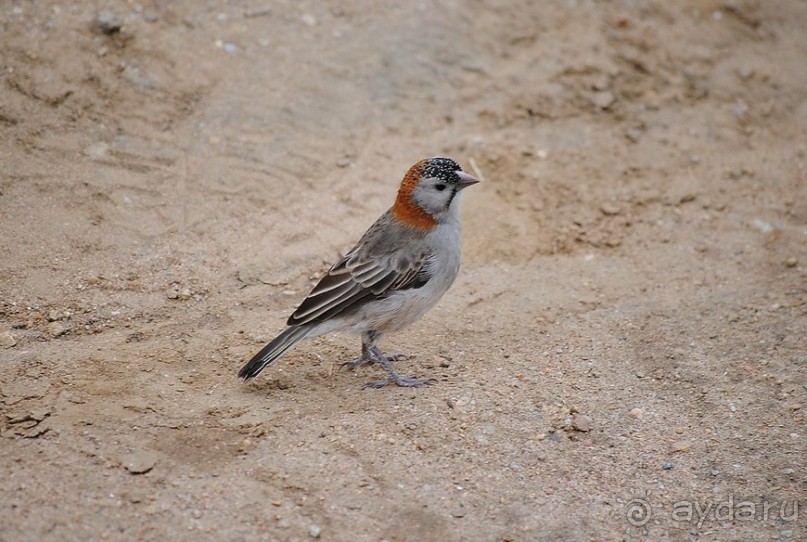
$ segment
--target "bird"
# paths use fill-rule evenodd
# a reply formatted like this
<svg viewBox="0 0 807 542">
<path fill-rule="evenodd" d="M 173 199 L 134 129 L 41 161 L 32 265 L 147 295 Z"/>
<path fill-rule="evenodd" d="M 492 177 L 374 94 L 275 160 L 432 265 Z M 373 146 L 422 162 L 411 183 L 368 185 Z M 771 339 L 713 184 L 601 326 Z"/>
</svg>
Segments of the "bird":
<svg viewBox="0 0 807 542">
<path fill-rule="evenodd" d="M 377 345 L 382 336 L 399 331 L 423 317 L 443 296 L 457 277 L 460 265 L 460 205 L 464 189 L 480 181 L 464 171 L 452 158 L 438 156 L 421 160 L 409 168 L 401 181 L 393 205 L 376 220 L 353 247 L 326 272 L 286 322 L 287 327 L 240 369 L 238 376 L 246 381 L 254 377 L 302 340 L 333 332 L 344 331 L 361 336 L 361 356 L 341 365 L 354 369 L 366 363 L 378 363 L 386 370 L 387 378 L 367 382 L 363 387 L 380 388 L 389 384 L 405 387 L 416 387 L 434 382 L 430 379 L 399 375 L 390 363 L 405 357 L 400 354 L 385 354 Z"/>
</svg>

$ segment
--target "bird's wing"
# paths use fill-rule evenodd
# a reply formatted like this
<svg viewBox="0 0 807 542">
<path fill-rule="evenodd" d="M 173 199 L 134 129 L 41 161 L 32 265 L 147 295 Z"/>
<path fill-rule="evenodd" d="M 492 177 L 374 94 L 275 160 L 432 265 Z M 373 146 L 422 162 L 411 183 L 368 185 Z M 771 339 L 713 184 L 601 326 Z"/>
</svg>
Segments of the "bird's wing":
<svg viewBox="0 0 807 542">
<path fill-rule="evenodd" d="M 404 253 L 396 251 L 386 254 L 374 254 L 360 243 L 328 271 L 288 320 L 288 325 L 298 325 L 321 322 L 350 310 L 354 310 L 369 301 L 385 297 L 394 291 L 421 287 L 430 279 L 428 263 L 432 255 L 427 251 Z"/>
</svg>

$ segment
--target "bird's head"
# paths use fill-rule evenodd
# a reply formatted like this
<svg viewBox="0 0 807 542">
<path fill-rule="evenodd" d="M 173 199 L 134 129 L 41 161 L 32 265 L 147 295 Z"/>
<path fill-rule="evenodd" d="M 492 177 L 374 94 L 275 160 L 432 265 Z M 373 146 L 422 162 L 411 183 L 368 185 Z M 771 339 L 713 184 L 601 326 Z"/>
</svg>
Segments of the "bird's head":
<svg viewBox="0 0 807 542">
<path fill-rule="evenodd" d="M 450 158 L 442 157 L 435 157 L 419 161 L 410 168 L 402 180 L 395 203 L 392 209 L 395 217 L 410 226 L 420 229 L 429 229 L 457 214 L 461 191 L 465 188 L 479 182 L 479 180 L 463 171 L 457 162 Z"/>
</svg>

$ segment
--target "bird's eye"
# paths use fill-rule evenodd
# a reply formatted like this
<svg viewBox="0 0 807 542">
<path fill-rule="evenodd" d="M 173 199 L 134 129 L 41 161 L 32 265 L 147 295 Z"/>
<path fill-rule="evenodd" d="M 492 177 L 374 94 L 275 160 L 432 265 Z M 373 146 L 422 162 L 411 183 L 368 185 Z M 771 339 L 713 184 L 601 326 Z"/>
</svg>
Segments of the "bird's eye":
<svg viewBox="0 0 807 542">
<path fill-rule="evenodd" d="M 444 184 L 437 184 L 436 186 L 435 184 L 435 189 L 439 191 L 443 191 L 446 189 L 446 185 Z"/>
</svg>

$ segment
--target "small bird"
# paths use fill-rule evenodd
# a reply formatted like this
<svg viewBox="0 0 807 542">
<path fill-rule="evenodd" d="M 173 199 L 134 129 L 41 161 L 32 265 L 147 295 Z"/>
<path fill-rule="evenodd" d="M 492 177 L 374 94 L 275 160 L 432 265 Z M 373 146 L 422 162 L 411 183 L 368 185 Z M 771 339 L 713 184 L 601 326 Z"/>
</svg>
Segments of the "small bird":
<svg viewBox="0 0 807 542">
<path fill-rule="evenodd" d="M 454 282 L 460 266 L 460 227 L 459 209 L 462 190 L 480 181 L 464 172 L 454 160 L 442 156 L 422 160 L 411 167 L 402 179 L 394 204 L 364 234 L 353 249 L 331 267 L 287 321 L 287 328 L 257 353 L 237 374 L 248 381 L 303 339 L 337 331 L 345 331 L 360 335 L 362 342 L 361 356 L 342 365 L 352 368 L 368 363 L 380 363 L 387 373 L 386 379 L 367 382 L 364 387 L 379 388 L 391 383 L 406 387 L 422 386 L 432 380 L 399 375 L 390 364 L 403 356 L 383 353 L 376 344 L 383 335 L 396 332 L 418 320 L 436 304 Z"/>
</svg>

